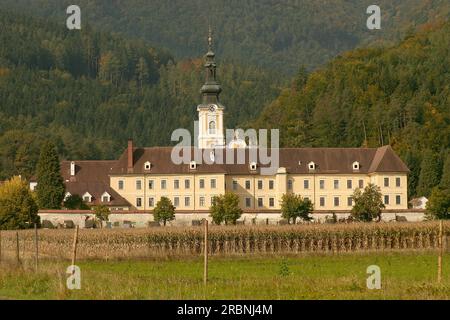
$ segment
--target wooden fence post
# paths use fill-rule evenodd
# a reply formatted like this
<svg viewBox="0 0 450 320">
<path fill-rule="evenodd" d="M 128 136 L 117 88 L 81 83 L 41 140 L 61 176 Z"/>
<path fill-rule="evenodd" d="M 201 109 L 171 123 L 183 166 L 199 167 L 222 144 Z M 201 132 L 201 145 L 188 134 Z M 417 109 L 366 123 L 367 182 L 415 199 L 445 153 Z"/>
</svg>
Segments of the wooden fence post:
<svg viewBox="0 0 450 320">
<path fill-rule="evenodd" d="M 39 244 L 37 224 L 35 222 L 34 226 L 35 236 L 35 269 L 36 273 L 38 272 L 39 260 Z"/>
<path fill-rule="evenodd" d="M 443 224 L 442 219 L 439 224 L 439 237 L 438 241 L 439 247 L 438 266 L 438 283 L 440 284 L 442 281 L 442 265 L 443 247 Z"/>
<path fill-rule="evenodd" d="M 19 234 L 20 233 L 16 232 L 16 261 L 19 265 L 20 264 L 19 249 Z"/>
<path fill-rule="evenodd" d="M 204 285 L 206 285 L 208 280 L 208 220 L 206 219 L 204 219 Z"/>
<path fill-rule="evenodd" d="M 75 230 L 73 243 L 72 254 L 72 264 L 70 265 L 74 266 L 76 262 L 77 246 L 78 242 L 79 226 L 77 225 Z"/>
</svg>

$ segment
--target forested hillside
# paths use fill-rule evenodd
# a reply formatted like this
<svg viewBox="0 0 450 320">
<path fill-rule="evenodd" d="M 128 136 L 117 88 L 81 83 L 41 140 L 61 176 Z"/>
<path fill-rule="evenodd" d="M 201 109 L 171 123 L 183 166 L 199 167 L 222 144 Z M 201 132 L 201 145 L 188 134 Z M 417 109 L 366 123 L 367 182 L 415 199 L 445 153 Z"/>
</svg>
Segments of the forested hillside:
<svg viewBox="0 0 450 320">
<path fill-rule="evenodd" d="M 191 0 L 104 0 L 79 0 L 75 3 L 81 7 L 84 25 L 90 24 L 105 30 L 124 34 L 148 41 L 156 46 L 168 48 L 178 58 L 197 57 L 199 51 L 203 49 L 208 23 L 212 25 L 219 41 L 217 53 L 222 57 L 242 63 L 280 70 L 292 76 L 301 64 L 311 69 L 321 65 L 342 52 L 380 40 L 386 41 L 397 40 L 416 26 L 427 22 L 450 17 L 450 4 L 449 0 L 380 0 L 375 3 L 382 8 L 382 31 L 369 31 L 366 26 L 367 15 L 366 10 L 368 6 L 374 4 L 372 0 Z M 2 0 L 2 6 L 24 10 L 31 13 L 54 18 L 63 25 L 66 19 L 66 8 L 74 2 L 70 0 Z"/>
<path fill-rule="evenodd" d="M 266 108 L 254 125 L 265 128 L 277 128 L 281 130 L 282 145 L 294 147 L 359 147 L 364 146 L 375 147 L 391 144 L 412 169 L 410 180 L 410 192 L 428 196 L 431 188 L 439 183 L 442 172 L 442 165 L 446 160 L 449 171 L 450 158 L 450 23 L 441 25 L 429 26 L 416 35 L 408 37 L 398 45 L 390 48 L 366 49 L 355 50 L 335 59 L 322 69 L 308 75 L 301 72 L 293 82 L 292 88 L 284 90 L 278 98 Z"/>
<path fill-rule="evenodd" d="M 18 174 L 28 177 L 33 174 L 42 141 L 50 137 L 57 142 L 62 158 L 81 159 L 104 159 L 115 158 L 122 152 L 128 138 L 132 138 L 141 146 L 169 145 L 172 131 L 177 128 L 192 128 L 193 122 L 197 117 L 196 106 L 201 100 L 199 91 L 204 79 L 202 54 L 206 51 L 206 44 L 198 54 L 199 58 L 176 62 L 167 51 L 151 47 L 140 41 L 132 41 L 108 34 L 95 32 L 87 28 L 81 31 L 69 31 L 62 25 L 15 14 L 0 10 L 0 180 Z M 227 107 L 227 126 L 234 127 L 239 121 L 256 118 L 266 102 L 273 100 L 279 93 L 277 76 L 257 69 L 222 62 L 219 66 L 219 76 L 225 92 L 222 101 Z"/>
</svg>

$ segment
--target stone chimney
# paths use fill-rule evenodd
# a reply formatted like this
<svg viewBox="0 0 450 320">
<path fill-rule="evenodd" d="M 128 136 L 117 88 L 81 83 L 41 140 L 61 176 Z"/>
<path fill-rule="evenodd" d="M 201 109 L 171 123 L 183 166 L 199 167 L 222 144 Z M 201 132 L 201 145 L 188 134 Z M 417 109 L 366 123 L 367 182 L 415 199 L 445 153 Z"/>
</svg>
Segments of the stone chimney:
<svg viewBox="0 0 450 320">
<path fill-rule="evenodd" d="M 134 151 L 133 144 L 133 140 L 130 139 L 128 142 L 128 147 L 127 152 L 128 156 L 127 158 L 128 170 L 127 168 L 128 173 L 133 173 L 134 164 L 134 160 L 133 155 Z"/>
</svg>

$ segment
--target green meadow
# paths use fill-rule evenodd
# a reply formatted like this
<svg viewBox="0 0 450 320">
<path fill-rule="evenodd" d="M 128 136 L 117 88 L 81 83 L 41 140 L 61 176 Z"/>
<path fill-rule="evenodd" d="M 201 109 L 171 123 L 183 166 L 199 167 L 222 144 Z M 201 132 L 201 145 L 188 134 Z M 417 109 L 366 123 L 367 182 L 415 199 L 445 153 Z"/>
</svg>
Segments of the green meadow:
<svg viewBox="0 0 450 320">
<path fill-rule="evenodd" d="M 335 255 L 320 255 L 316 254 L 288 256 L 215 257 L 209 260 L 209 280 L 207 286 L 203 285 L 203 262 L 202 258 L 128 261 L 84 261 L 77 264 L 81 270 L 81 290 L 67 290 L 65 281 L 69 275 L 65 273 L 68 263 L 45 261 L 40 264 L 39 273 L 35 272 L 31 263 L 18 268 L 10 264 L 3 263 L 0 274 L 0 298 L 5 299 L 168 299 L 337 299 L 450 299 L 450 253 L 444 256 L 442 284 L 437 284 L 437 255 L 433 252 L 386 252 L 384 253 L 359 253 Z M 366 272 L 369 265 L 380 266 L 382 289 L 368 290 L 366 283 L 369 276 Z"/>
</svg>

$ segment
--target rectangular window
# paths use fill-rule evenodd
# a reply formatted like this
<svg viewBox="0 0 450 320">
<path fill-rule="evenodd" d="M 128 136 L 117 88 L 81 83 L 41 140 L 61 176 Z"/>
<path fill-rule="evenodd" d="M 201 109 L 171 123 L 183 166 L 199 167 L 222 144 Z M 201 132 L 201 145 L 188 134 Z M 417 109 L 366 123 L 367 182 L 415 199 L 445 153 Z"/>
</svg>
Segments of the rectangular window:
<svg viewBox="0 0 450 320">
<path fill-rule="evenodd" d="M 124 188 L 124 181 L 123 180 L 119 180 L 118 183 L 118 188 L 119 190 L 123 190 Z"/>
<path fill-rule="evenodd" d="M 258 207 L 263 207 L 263 198 L 258 198 Z"/>
<path fill-rule="evenodd" d="M 150 180 L 148 185 L 150 190 L 153 190 L 154 188 L 154 180 Z"/>
<path fill-rule="evenodd" d="M 389 178 L 384 178 L 384 187 L 389 187 Z"/>
<path fill-rule="evenodd" d="M 269 205 L 270 207 L 274 207 L 275 205 L 275 199 L 273 198 L 269 198 Z"/>
<path fill-rule="evenodd" d="M 102 196 L 102 202 L 105 202 L 103 203 L 108 202 L 109 202 L 109 197 L 108 196 L 104 196 L 103 198 Z"/>
<path fill-rule="evenodd" d="M 232 186 L 232 187 L 235 192 L 238 188 L 238 182 L 234 180 L 233 179 Z"/>
<path fill-rule="evenodd" d="M 384 198 L 384 203 L 385 205 L 389 205 L 390 200 L 388 195 L 385 195 Z"/>
<path fill-rule="evenodd" d="M 398 195 L 396 197 L 396 203 L 397 205 L 401 205 L 401 197 L 402 196 Z"/>
<path fill-rule="evenodd" d="M 347 189 L 352 189 L 353 187 L 352 180 L 347 180 Z"/>
<path fill-rule="evenodd" d="M 334 197 L 334 205 L 335 207 L 339 207 L 340 205 L 340 201 L 339 197 Z"/>
<path fill-rule="evenodd" d="M 292 190 L 293 188 L 293 181 L 292 180 L 288 180 L 288 190 Z"/>
<path fill-rule="evenodd" d="M 217 185 L 216 180 L 217 179 L 211 179 L 211 184 L 210 182 L 211 188 L 212 189 L 216 189 L 216 183 Z"/>
<path fill-rule="evenodd" d="M 165 180 L 161 180 L 161 189 L 163 190 L 167 189 L 167 181 Z"/>
<path fill-rule="evenodd" d="M 142 198 L 137 198 L 136 201 L 136 207 L 142 207 Z"/>
<path fill-rule="evenodd" d="M 360 179 L 362 180 L 359 180 L 359 189 L 364 189 L 364 180 Z"/>
<path fill-rule="evenodd" d="M 186 179 L 185 182 L 185 189 L 190 189 L 190 180 Z"/>
<path fill-rule="evenodd" d="M 402 178 L 398 177 L 396 179 L 396 187 L 401 187 L 401 179 Z"/>
<path fill-rule="evenodd" d="M 141 190 L 142 188 L 142 181 L 140 180 L 136 180 L 136 190 Z"/>
<path fill-rule="evenodd" d="M 334 189 L 339 189 L 339 180 L 334 180 Z"/>
<path fill-rule="evenodd" d="M 211 204 L 213 207 L 216 203 L 216 196 L 212 196 L 214 197 L 211 197 Z"/>
<path fill-rule="evenodd" d="M 272 190 L 274 189 L 274 182 L 275 181 L 271 180 L 269 182 L 269 189 Z"/>
<path fill-rule="evenodd" d="M 246 197 L 245 202 L 247 208 L 251 207 L 251 198 L 247 198 Z"/>
<path fill-rule="evenodd" d="M 263 182 L 264 181 L 260 180 L 258 182 L 258 189 L 261 190 L 263 189 Z"/>
<path fill-rule="evenodd" d="M 190 197 L 185 197 L 185 207 L 190 207 Z"/>
<path fill-rule="evenodd" d="M 150 198 L 149 199 L 149 207 L 154 207 L 155 205 L 155 201 L 153 197 L 152 197 Z"/>
<path fill-rule="evenodd" d="M 179 197 L 174 197 L 174 205 L 175 207 L 179 207 L 180 203 L 180 201 Z"/>
<path fill-rule="evenodd" d="M 200 189 L 204 189 L 205 187 L 205 180 L 204 179 L 200 179 L 199 183 L 199 187 Z"/>
<path fill-rule="evenodd" d="M 348 197 L 347 201 L 347 205 L 350 207 L 353 206 L 353 198 L 352 197 Z"/>
<path fill-rule="evenodd" d="M 200 197 L 199 202 L 200 207 L 204 207 L 205 205 L 205 197 Z"/>
<path fill-rule="evenodd" d="M 304 189 L 309 189 L 309 180 L 304 180 Z"/>
<path fill-rule="evenodd" d="M 320 197 L 320 207 L 325 207 L 325 197 Z"/>
<path fill-rule="evenodd" d="M 319 185 L 320 183 L 320 189 L 323 189 L 321 190 L 325 189 L 325 180 L 320 180 Z"/>
<path fill-rule="evenodd" d="M 249 180 L 248 179 L 245 183 L 245 185 L 247 190 L 251 189 L 251 181 Z"/>
<path fill-rule="evenodd" d="M 180 184 L 179 180 L 174 180 L 174 189 L 179 189 L 180 185 Z"/>
</svg>

